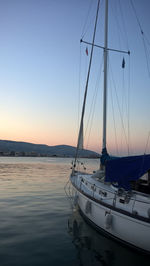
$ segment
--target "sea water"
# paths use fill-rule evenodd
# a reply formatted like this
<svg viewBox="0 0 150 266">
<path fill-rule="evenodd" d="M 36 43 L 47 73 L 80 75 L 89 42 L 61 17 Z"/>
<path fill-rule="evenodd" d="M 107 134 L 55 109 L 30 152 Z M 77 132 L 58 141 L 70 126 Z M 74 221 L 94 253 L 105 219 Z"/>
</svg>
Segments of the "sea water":
<svg viewBox="0 0 150 266">
<path fill-rule="evenodd" d="M 54 158 L 0 157 L 0 266 L 21 266 L 25 265 L 32 266 L 48 266 L 63 265 L 68 266 L 87 265 L 111 265 L 118 266 L 123 265 L 134 266 L 149 265 L 149 257 L 143 255 L 125 247 L 97 232 L 85 222 L 77 210 L 71 208 L 70 202 L 65 193 L 64 188 L 70 173 L 71 159 L 61 158 Z M 90 170 L 95 169 L 99 164 L 98 160 L 83 160 L 84 166 L 89 165 Z"/>
</svg>

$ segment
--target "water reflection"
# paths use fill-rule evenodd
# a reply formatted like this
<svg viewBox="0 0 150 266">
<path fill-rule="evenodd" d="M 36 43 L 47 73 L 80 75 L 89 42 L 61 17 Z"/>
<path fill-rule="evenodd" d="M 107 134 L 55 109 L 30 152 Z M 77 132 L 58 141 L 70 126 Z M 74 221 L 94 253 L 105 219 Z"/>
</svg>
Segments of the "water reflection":
<svg viewBox="0 0 150 266">
<path fill-rule="evenodd" d="M 96 231 L 84 221 L 80 214 L 78 210 L 74 210 L 71 216 L 68 221 L 68 231 L 72 238 L 72 243 L 75 245 L 79 262 L 79 265 L 93 266 L 102 265 L 102 266 L 111 265 L 118 266 L 122 265 L 135 266 L 133 265 L 139 266 L 143 265 L 148 266 L 149 264 L 149 257 L 137 252 L 130 249 L 113 240 L 108 238 L 101 234 Z"/>
</svg>

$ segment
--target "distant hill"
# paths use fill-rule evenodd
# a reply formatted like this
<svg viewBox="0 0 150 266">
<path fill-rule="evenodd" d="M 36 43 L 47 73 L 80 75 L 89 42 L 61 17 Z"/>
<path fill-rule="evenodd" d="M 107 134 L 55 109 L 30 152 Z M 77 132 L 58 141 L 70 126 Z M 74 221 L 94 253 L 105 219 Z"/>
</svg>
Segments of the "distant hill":
<svg viewBox="0 0 150 266">
<path fill-rule="evenodd" d="M 49 145 L 36 144 L 24 142 L 11 141 L 7 140 L 0 140 L 0 155 L 9 156 L 44 156 L 63 157 L 73 157 L 75 156 L 76 148 L 72 146 L 67 145 L 47 146 Z M 79 156 L 81 157 L 94 158 L 98 158 L 99 156 L 99 154 L 95 152 L 88 150 L 83 150 L 79 152 Z"/>
</svg>

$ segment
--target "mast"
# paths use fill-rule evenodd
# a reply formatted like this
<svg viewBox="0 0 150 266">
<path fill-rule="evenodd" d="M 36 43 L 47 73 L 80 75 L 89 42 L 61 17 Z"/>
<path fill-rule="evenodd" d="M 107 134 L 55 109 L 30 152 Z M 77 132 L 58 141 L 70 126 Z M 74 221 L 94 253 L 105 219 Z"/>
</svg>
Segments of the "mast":
<svg viewBox="0 0 150 266">
<path fill-rule="evenodd" d="M 80 147 L 83 146 L 83 124 L 85 109 L 87 95 L 89 79 L 90 75 L 92 61 L 93 55 L 94 45 L 96 32 L 98 17 L 100 2 L 100 0 L 98 0 L 97 4 L 97 8 L 95 21 L 93 37 L 92 42 L 92 46 L 90 56 L 89 66 L 88 71 L 86 83 L 84 97 L 82 111 L 80 125 L 79 133 L 78 138 L 77 147 L 75 157 L 73 168 L 73 171 L 76 166 L 76 163 L 79 150 Z"/>
<path fill-rule="evenodd" d="M 107 74 L 108 56 L 108 0 L 105 0 L 105 25 L 104 42 L 104 87 L 103 104 L 103 137 L 102 150 L 102 154 L 107 154 L 106 141 L 106 132 L 107 114 Z"/>
</svg>

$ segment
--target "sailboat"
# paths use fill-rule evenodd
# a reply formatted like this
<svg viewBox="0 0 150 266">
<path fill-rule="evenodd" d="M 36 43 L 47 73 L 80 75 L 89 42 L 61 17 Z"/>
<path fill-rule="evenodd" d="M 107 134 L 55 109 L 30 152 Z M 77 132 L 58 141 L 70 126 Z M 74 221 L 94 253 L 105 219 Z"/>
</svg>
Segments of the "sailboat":
<svg viewBox="0 0 150 266">
<path fill-rule="evenodd" d="M 133 156 L 119 157 L 119 158 L 110 156 L 107 150 L 106 140 L 107 122 L 107 75 L 108 53 L 108 26 L 108 0 L 105 0 L 105 28 L 104 47 L 100 47 L 104 50 L 104 69 L 103 114 L 103 133 L 102 150 L 100 160 L 100 168 L 92 173 L 82 172 L 78 170 L 78 157 L 79 151 L 83 146 L 83 125 L 86 101 L 91 64 L 92 62 L 93 50 L 95 46 L 95 37 L 100 1 L 98 1 L 93 38 L 91 45 L 91 53 L 90 57 L 82 111 L 76 154 L 72 167 L 70 178 L 71 183 L 75 192 L 74 201 L 78 206 L 84 218 L 92 225 L 109 236 L 131 247 L 150 254 L 150 155 L 148 154 Z M 141 179 L 145 174 L 145 180 Z"/>
</svg>

